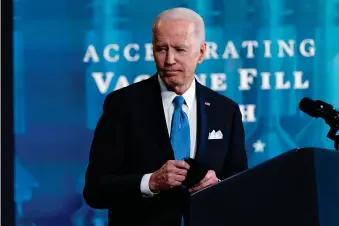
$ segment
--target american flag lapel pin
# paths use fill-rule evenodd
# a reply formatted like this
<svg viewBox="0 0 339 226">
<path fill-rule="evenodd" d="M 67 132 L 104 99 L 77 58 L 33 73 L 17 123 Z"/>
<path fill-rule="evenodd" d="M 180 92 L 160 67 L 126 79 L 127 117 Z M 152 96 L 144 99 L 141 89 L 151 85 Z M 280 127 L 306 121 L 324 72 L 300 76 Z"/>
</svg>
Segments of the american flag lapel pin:
<svg viewBox="0 0 339 226">
<path fill-rule="evenodd" d="M 205 102 L 206 107 L 207 106 L 210 106 L 210 103 L 209 102 Z"/>
</svg>

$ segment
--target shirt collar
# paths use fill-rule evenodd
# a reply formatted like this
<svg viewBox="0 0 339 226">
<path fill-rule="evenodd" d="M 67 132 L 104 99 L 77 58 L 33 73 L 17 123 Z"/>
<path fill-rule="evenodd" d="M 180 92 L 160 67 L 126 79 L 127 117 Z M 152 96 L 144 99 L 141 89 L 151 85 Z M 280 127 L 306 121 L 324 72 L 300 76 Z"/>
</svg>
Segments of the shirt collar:
<svg viewBox="0 0 339 226">
<path fill-rule="evenodd" d="M 158 74 L 158 80 L 160 85 L 161 95 L 165 106 L 170 106 L 172 103 L 175 97 L 178 96 L 175 92 L 171 91 L 168 90 L 164 82 L 160 76 Z M 192 110 L 193 105 L 195 97 L 196 92 L 196 88 L 195 79 L 193 79 L 193 81 L 190 87 L 189 88 L 182 96 L 185 100 L 187 106 L 189 110 Z"/>
</svg>

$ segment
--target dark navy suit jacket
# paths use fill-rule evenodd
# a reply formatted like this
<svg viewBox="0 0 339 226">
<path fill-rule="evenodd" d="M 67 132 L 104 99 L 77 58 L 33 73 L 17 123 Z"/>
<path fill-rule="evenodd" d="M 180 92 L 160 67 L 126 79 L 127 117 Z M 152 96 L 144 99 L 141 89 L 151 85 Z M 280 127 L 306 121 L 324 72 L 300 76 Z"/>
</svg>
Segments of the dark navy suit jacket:
<svg viewBox="0 0 339 226">
<path fill-rule="evenodd" d="M 184 195 L 181 189 L 173 189 L 159 194 L 151 198 L 146 198 L 142 196 L 140 189 L 141 180 L 144 174 L 156 171 L 168 160 L 174 159 L 174 154 L 170 142 L 165 118 L 157 74 L 148 79 L 113 92 L 106 97 L 103 108 L 103 113 L 96 127 L 90 153 L 89 163 L 87 169 L 83 194 L 88 206 L 99 209 L 109 209 L 109 225 L 132 225 L 136 220 L 141 225 L 172 225 L 180 225 L 180 217 L 184 208 L 184 204 L 189 200 L 189 196 Z M 239 172 L 246 170 L 248 166 L 245 148 L 245 140 L 242 119 L 238 104 L 226 97 L 221 95 L 202 85 L 197 80 L 196 84 L 197 106 L 197 142 L 196 159 L 202 162 L 216 172 L 218 179 L 224 179 Z M 210 131 L 222 131 L 223 139 L 207 139 Z"/>
</svg>

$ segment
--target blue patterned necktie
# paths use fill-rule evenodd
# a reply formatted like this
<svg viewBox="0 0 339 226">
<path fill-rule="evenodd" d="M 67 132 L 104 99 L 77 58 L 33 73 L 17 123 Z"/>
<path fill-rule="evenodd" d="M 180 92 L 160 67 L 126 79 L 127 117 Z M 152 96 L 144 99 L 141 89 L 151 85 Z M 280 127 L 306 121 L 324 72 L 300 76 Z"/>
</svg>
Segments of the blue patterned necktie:
<svg viewBox="0 0 339 226">
<path fill-rule="evenodd" d="M 171 132 L 171 144 L 174 151 L 175 156 L 175 160 L 182 160 L 187 157 L 190 157 L 190 130 L 188 118 L 185 112 L 183 111 L 182 106 L 185 101 L 183 97 L 182 96 L 178 96 L 173 100 L 174 106 L 174 111 L 172 119 Z"/>
<path fill-rule="evenodd" d="M 175 160 L 182 160 L 187 157 L 190 157 L 190 132 L 189 121 L 187 116 L 185 112 L 183 111 L 182 106 L 183 105 L 185 101 L 183 97 L 181 96 L 177 96 L 173 101 L 174 107 L 174 111 L 172 119 L 171 132 L 171 144 L 174 151 L 175 156 Z M 181 222 L 181 226 L 184 226 L 184 218 L 182 215 Z"/>
</svg>

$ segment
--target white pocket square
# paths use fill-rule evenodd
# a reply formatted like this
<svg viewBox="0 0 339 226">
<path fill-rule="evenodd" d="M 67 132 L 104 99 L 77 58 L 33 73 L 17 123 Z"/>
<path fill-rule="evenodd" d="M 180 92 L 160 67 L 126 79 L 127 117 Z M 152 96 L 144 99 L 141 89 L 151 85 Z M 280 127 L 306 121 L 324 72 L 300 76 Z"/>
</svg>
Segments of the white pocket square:
<svg viewBox="0 0 339 226">
<path fill-rule="evenodd" d="M 208 138 L 209 140 L 214 139 L 222 139 L 223 137 L 223 135 L 221 131 L 220 130 L 216 132 L 215 131 L 214 129 L 211 133 L 210 131 Z"/>
</svg>

